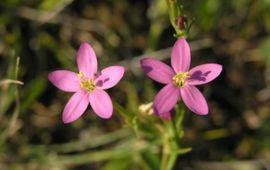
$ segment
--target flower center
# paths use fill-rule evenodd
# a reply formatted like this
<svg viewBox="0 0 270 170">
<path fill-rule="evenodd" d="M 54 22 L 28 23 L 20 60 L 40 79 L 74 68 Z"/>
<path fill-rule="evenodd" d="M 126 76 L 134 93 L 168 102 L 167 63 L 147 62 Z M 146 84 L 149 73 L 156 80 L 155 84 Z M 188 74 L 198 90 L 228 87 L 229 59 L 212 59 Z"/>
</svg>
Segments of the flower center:
<svg viewBox="0 0 270 170">
<path fill-rule="evenodd" d="M 91 79 L 85 79 L 83 73 L 81 72 L 79 72 L 78 77 L 80 81 L 80 87 L 88 92 L 92 92 L 96 87 L 96 86 L 95 82 Z"/>
<path fill-rule="evenodd" d="M 186 83 L 186 79 L 189 78 L 190 78 L 190 73 L 188 72 L 179 72 L 179 73 L 175 75 L 172 79 L 174 83 L 177 87 L 183 87 Z"/>
</svg>

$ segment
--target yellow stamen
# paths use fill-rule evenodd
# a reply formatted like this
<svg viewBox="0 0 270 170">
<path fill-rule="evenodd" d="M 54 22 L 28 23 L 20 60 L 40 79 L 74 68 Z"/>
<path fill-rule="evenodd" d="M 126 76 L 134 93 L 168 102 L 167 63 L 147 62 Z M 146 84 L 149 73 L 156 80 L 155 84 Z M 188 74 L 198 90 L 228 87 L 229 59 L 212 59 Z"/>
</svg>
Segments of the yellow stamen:
<svg viewBox="0 0 270 170">
<path fill-rule="evenodd" d="M 177 87 L 181 87 L 185 86 L 186 82 L 186 79 L 189 78 L 190 78 L 190 76 L 189 72 L 180 72 L 172 78 L 174 83 Z"/>
<path fill-rule="evenodd" d="M 96 86 L 95 82 L 91 79 L 84 79 L 84 76 L 82 72 L 79 72 L 78 77 L 80 81 L 80 87 L 88 92 L 92 92 L 96 87 Z"/>
</svg>

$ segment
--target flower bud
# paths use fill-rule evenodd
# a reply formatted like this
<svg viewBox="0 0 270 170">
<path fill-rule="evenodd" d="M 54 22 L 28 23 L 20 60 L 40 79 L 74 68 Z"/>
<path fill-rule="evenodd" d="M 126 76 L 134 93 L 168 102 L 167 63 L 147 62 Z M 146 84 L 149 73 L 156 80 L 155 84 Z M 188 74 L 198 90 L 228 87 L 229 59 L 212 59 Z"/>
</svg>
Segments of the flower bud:
<svg viewBox="0 0 270 170">
<path fill-rule="evenodd" d="M 179 16 L 176 20 L 176 24 L 180 30 L 185 30 L 186 29 L 188 24 L 188 20 L 186 16 Z"/>
</svg>

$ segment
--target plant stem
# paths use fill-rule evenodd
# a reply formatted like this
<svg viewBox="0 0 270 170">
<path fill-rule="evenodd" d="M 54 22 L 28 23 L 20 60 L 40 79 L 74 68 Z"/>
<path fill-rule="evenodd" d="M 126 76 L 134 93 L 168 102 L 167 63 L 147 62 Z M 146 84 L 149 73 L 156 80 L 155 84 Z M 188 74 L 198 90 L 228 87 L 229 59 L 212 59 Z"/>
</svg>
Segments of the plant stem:
<svg viewBox="0 0 270 170">
<path fill-rule="evenodd" d="M 168 145 L 166 140 L 165 139 L 163 146 L 162 157 L 160 170 L 168 170 L 167 167 L 168 161 L 170 156 L 168 150 L 168 146 L 166 145 Z"/>
<path fill-rule="evenodd" d="M 167 168 L 168 170 L 172 170 L 174 166 L 177 159 L 178 155 L 177 153 L 172 153 L 169 158 Z"/>
<path fill-rule="evenodd" d="M 177 154 L 175 153 L 173 148 L 177 147 L 177 143 L 178 139 L 175 135 L 173 123 L 172 119 L 171 121 L 167 122 L 165 122 L 167 126 L 167 129 L 168 133 L 164 134 L 164 138 L 162 154 L 161 166 L 160 170 L 171 170 L 173 167 L 175 163 L 176 157 L 177 159 Z"/>
<path fill-rule="evenodd" d="M 182 137 L 183 131 L 182 125 L 183 121 L 184 113 L 185 113 L 184 109 L 181 105 L 176 107 L 176 112 L 172 120 L 168 121 L 164 121 L 164 125 L 166 126 L 166 133 L 164 134 L 164 138 L 162 155 L 161 166 L 160 170 L 172 170 L 174 166 L 177 159 L 178 155 L 185 153 L 189 151 L 189 147 L 188 149 L 182 149 L 179 142 Z"/>
<path fill-rule="evenodd" d="M 15 78 L 16 80 L 7 79 L 7 83 L 14 83 L 16 85 L 15 92 L 15 109 L 10 120 L 8 125 L 4 132 L 2 134 L 0 139 L 0 143 L 4 143 L 9 136 L 13 133 L 15 132 L 14 129 L 14 127 L 18 118 L 20 110 L 20 106 L 19 91 L 18 85 L 23 85 L 23 82 L 17 80 L 18 79 L 19 66 L 20 62 L 20 58 L 18 57 L 17 56 L 16 63 Z M 0 83 L 1 85 L 1 81 Z"/>
</svg>

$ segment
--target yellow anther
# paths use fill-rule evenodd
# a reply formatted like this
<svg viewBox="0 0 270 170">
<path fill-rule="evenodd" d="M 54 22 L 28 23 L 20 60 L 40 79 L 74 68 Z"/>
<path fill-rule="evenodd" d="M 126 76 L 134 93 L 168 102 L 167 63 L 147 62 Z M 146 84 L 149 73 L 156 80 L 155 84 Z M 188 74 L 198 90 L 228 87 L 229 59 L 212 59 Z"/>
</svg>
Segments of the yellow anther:
<svg viewBox="0 0 270 170">
<path fill-rule="evenodd" d="M 79 72 L 78 77 L 80 81 L 83 80 L 84 76 L 82 72 Z"/>
<path fill-rule="evenodd" d="M 80 87 L 88 92 L 92 92 L 96 87 L 96 86 L 95 82 L 91 79 L 84 79 L 84 76 L 82 72 L 79 72 L 78 77 L 80 81 Z"/>
<path fill-rule="evenodd" d="M 177 87 L 183 87 L 186 83 L 186 79 L 189 78 L 190 78 L 190 76 L 189 72 L 180 72 L 172 78 L 174 83 Z"/>
</svg>

